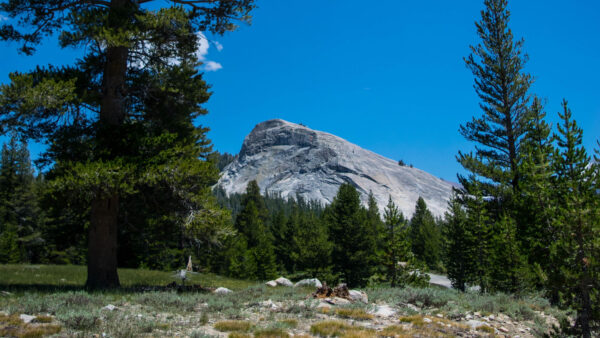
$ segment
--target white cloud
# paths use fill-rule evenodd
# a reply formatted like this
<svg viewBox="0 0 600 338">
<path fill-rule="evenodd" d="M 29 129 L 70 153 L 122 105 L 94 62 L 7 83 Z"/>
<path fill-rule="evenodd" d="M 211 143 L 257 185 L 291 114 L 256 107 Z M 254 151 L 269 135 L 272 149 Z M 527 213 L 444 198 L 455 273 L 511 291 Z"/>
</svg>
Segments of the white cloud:
<svg viewBox="0 0 600 338">
<path fill-rule="evenodd" d="M 221 64 L 217 62 L 213 61 L 206 61 L 204 64 L 204 70 L 207 71 L 216 71 L 223 68 Z"/>
<path fill-rule="evenodd" d="M 207 55 L 208 55 L 211 43 L 215 45 L 216 49 L 220 52 L 223 48 L 222 44 L 216 41 L 209 41 L 206 37 L 203 32 L 197 32 L 198 42 L 199 46 L 197 52 L 196 50 L 196 55 L 199 60 L 203 62 L 203 70 L 208 71 L 216 71 L 223 68 L 223 67 L 220 63 L 207 59 Z"/>
<path fill-rule="evenodd" d="M 206 60 L 206 56 L 210 47 L 209 41 L 206 37 L 202 32 L 198 32 L 197 34 L 199 46 L 197 52 L 196 50 L 196 55 L 198 59 L 202 61 Z"/>
<path fill-rule="evenodd" d="M 1 15 L 0 16 L 0 22 L 8 20 L 8 17 Z M 218 46 L 217 49 L 219 49 Z"/>
</svg>

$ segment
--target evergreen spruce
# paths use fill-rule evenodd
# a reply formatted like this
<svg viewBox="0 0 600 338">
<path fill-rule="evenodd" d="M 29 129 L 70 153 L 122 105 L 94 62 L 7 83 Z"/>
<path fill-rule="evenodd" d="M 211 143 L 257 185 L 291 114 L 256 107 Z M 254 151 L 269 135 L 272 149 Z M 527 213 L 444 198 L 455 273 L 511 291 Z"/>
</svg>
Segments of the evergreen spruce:
<svg viewBox="0 0 600 338">
<path fill-rule="evenodd" d="M 550 126 L 545 121 L 546 114 L 540 101 L 536 96 L 533 101 L 529 111 L 526 127 L 526 134 L 522 141 L 519 162 L 519 170 L 521 177 L 519 184 L 519 194 L 517 198 L 516 212 L 517 230 L 517 239 L 520 243 L 522 253 L 527 259 L 529 264 L 537 274 L 533 280 L 535 288 L 542 288 L 547 277 L 547 270 L 556 268 L 548 261 L 550 243 L 554 237 L 552 224 L 556 209 L 553 199 L 552 176 L 553 176 L 552 159 L 554 149 L 550 135 Z"/>
<path fill-rule="evenodd" d="M 441 256 L 441 232 L 433 216 L 429 210 L 423 198 L 419 197 L 416 204 L 415 211 L 410 222 L 410 229 L 412 250 L 416 258 L 426 264 L 431 269 L 435 269 L 439 267 Z"/>
<path fill-rule="evenodd" d="M 234 271 L 234 275 L 247 275 L 247 277 L 256 278 L 262 280 L 266 280 L 275 277 L 277 270 L 275 251 L 274 251 L 272 234 L 266 224 L 268 213 L 263 198 L 260 194 L 260 189 L 256 181 L 254 180 L 248 183 L 246 191 L 242 199 L 242 208 L 240 213 L 236 219 L 235 227 L 242 239 L 234 241 L 235 245 L 232 252 L 234 267 L 229 270 Z M 249 269 L 239 265 L 246 261 L 250 266 Z"/>
<path fill-rule="evenodd" d="M 475 154 L 459 152 L 458 159 L 464 168 L 476 176 L 459 177 L 460 182 L 468 192 L 471 184 L 467 178 L 472 177 L 480 181 L 483 196 L 493 196 L 500 205 L 510 201 L 510 193 L 517 191 L 519 182 L 518 159 L 521 141 L 525 133 L 529 97 L 527 93 L 533 81 L 531 76 L 523 71 L 527 56 L 523 54 L 523 40 L 514 41 L 512 32 L 509 27 L 510 13 L 507 7 L 507 0 L 485 0 L 480 21 L 476 23 L 477 31 L 481 43 L 470 48 L 472 52 L 464 61 L 475 77 L 475 90 L 481 101 L 480 106 L 483 111 L 483 115 L 460 127 L 460 133 L 468 140 L 477 143 Z"/>
<path fill-rule="evenodd" d="M 405 274 L 408 274 L 408 264 L 412 259 L 412 255 L 409 234 L 409 227 L 407 221 L 392 200 L 390 195 L 388 203 L 384 211 L 384 223 L 385 229 L 383 233 L 383 249 L 382 262 L 386 270 L 386 274 L 391 286 L 391 287 L 404 286 L 402 282 L 406 280 Z"/>
<path fill-rule="evenodd" d="M 18 143 L 14 134 L 10 139 L 8 144 L 3 144 L 0 163 L 0 263 L 10 263 L 31 262 L 39 259 L 43 239 L 41 235 L 41 229 L 43 225 L 43 218 L 39 208 L 34 175 L 26 143 Z"/>
<path fill-rule="evenodd" d="M 449 203 L 449 208 L 445 215 L 444 239 L 446 243 L 444 261 L 447 272 L 447 276 L 451 280 L 453 287 L 461 291 L 465 292 L 467 282 L 471 280 L 473 275 L 473 258 L 474 254 L 473 250 L 476 245 L 475 240 L 470 230 L 467 225 L 467 217 L 466 212 L 455 191 Z"/>
<path fill-rule="evenodd" d="M 599 273 L 600 251 L 598 240 L 600 236 L 600 218 L 599 214 L 597 176 L 593 175 L 595 168 L 582 144 L 582 130 L 572 118 L 572 114 L 565 99 L 563 103 L 563 113 L 559 113 L 562 122 L 557 125 L 558 132 L 556 136 L 558 148 L 555 155 L 556 184 L 558 212 L 554 225 L 557 236 L 551 247 L 551 255 L 552 263 L 560 267 L 559 271 L 551 276 L 550 286 L 560 288 L 554 292 L 559 294 L 562 302 L 578 311 L 575 325 L 575 333 L 584 337 L 591 337 L 593 332 L 598 332 L 600 321 L 600 308 L 599 303 L 600 277 Z"/>
<path fill-rule="evenodd" d="M 329 228 L 329 237 L 333 243 L 332 257 L 333 273 L 339 275 L 348 286 L 365 286 L 372 272 L 375 261 L 375 242 L 367 221 L 366 210 L 361 206 L 359 194 L 355 187 L 348 183 L 343 183 L 340 187 L 336 196 L 333 201 L 325 210 L 325 219 Z"/>
</svg>

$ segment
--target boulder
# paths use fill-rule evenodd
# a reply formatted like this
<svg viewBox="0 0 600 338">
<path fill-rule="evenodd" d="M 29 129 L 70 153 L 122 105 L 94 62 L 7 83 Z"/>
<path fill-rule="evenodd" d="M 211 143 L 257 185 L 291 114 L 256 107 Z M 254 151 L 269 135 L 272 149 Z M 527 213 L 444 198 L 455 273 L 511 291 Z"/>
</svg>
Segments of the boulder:
<svg viewBox="0 0 600 338">
<path fill-rule="evenodd" d="M 368 297 L 366 293 L 362 291 L 354 290 L 349 290 L 349 298 L 354 301 L 360 301 L 366 304 L 368 304 Z"/>
<path fill-rule="evenodd" d="M 385 318 L 394 316 L 397 312 L 392 308 L 389 305 L 385 304 L 386 305 L 381 305 L 376 307 L 376 309 L 371 313 L 375 316 Z"/>
<path fill-rule="evenodd" d="M 317 279 L 315 278 L 311 278 L 313 279 L 304 279 L 294 284 L 294 287 L 300 287 L 313 286 L 319 288 L 323 287 L 322 286 L 322 283 Z"/>
<path fill-rule="evenodd" d="M 233 292 L 233 291 L 227 288 L 222 287 L 218 287 L 214 292 L 216 294 L 228 294 Z"/>
<path fill-rule="evenodd" d="M 274 281 L 279 285 L 283 286 L 292 287 L 293 285 L 293 284 L 289 279 L 282 277 L 279 278 Z"/>
<path fill-rule="evenodd" d="M 105 310 L 112 311 L 116 309 L 117 309 L 117 307 L 111 304 L 109 304 L 101 309 Z"/>
<path fill-rule="evenodd" d="M 266 285 L 272 287 L 276 287 L 278 285 L 276 281 L 272 280 L 267 282 L 266 281 Z"/>
<path fill-rule="evenodd" d="M 30 323 L 37 317 L 29 315 L 25 314 L 21 314 L 19 317 L 25 324 Z"/>
</svg>

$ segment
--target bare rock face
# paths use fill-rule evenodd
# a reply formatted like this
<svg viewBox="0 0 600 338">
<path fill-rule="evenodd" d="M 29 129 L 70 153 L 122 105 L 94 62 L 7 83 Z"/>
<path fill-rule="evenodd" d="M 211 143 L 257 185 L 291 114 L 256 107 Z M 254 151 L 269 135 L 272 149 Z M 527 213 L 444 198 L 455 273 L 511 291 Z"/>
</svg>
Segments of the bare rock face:
<svg viewBox="0 0 600 338">
<path fill-rule="evenodd" d="M 437 216 L 443 216 L 452 192 L 452 184 L 418 169 L 405 166 L 399 166 L 397 162 L 374 153 L 331 134 L 310 129 L 304 126 L 278 119 L 259 123 L 245 139 L 240 153 L 237 159 L 224 168 L 223 173 L 217 185 L 223 188 L 227 194 L 244 192 L 248 183 L 252 180 L 256 180 L 261 190 L 280 194 L 283 198 L 294 197 L 298 194 L 307 200 L 317 200 L 325 205 L 331 203 L 342 183 L 348 182 L 355 186 L 360 193 L 362 202 L 366 205 L 369 191 L 372 191 L 381 211 L 386 207 L 389 195 L 406 217 L 412 215 L 419 196 L 423 197 L 432 213 Z"/>
</svg>

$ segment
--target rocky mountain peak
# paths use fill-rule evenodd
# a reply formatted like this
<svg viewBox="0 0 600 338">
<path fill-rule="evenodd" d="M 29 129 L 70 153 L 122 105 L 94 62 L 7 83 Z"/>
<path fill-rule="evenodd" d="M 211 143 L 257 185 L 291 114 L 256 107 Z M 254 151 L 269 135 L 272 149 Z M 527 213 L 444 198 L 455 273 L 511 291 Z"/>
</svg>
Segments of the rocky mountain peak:
<svg viewBox="0 0 600 338">
<path fill-rule="evenodd" d="M 423 197 L 434 215 L 442 216 L 445 210 L 452 191 L 452 185 L 419 169 L 399 166 L 397 162 L 364 149 L 332 134 L 314 130 L 302 125 L 289 122 L 279 119 L 273 119 L 258 124 L 245 138 L 238 158 L 225 168 L 217 185 L 221 187 L 228 193 L 243 193 L 249 181 L 256 179 L 261 190 L 279 194 L 283 197 L 294 197 L 298 194 L 307 200 L 315 199 L 325 204 L 331 203 L 343 181 L 353 184 L 361 194 L 362 201 L 366 204 L 369 191 L 373 193 L 382 212 L 390 196 L 406 216 L 412 215 L 416 201 L 419 196 Z"/>
</svg>

